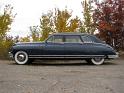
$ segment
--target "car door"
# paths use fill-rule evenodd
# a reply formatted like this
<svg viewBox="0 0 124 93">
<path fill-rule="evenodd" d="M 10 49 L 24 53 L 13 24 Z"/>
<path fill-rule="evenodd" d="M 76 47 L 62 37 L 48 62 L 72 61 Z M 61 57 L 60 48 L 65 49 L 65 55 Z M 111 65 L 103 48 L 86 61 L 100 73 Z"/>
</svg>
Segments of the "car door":
<svg viewBox="0 0 124 93">
<path fill-rule="evenodd" d="M 45 44 L 44 51 L 44 55 L 49 56 L 60 56 L 64 55 L 64 49 L 63 36 L 57 35 L 53 35 L 55 36 L 51 36 L 50 39 L 49 37 Z"/>
<path fill-rule="evenodd" d="M 93 55 L 91 56 L 96 55 L 102 55 L 99 53 L 102 53 L 98 51 L 101 51 L 101 46 L 100 46 L 102 42 L 103 41 L 101 41 L 94 36 L 90 35 L 83 35 L 85 36 L 81 36 L 83 42 L 83 46 L 82 46 L 85 52 L 85 55 L 91 55 L 89 56 Z"/>
<path fill-rule="evenodd" d="M 65 56 L 78 56 L 82 55 L 84 51 L 83 47 L 83 43 L 79 35 L 66 35 L 64 38 L 64 46 L 65 52 Z"/>
</svg>

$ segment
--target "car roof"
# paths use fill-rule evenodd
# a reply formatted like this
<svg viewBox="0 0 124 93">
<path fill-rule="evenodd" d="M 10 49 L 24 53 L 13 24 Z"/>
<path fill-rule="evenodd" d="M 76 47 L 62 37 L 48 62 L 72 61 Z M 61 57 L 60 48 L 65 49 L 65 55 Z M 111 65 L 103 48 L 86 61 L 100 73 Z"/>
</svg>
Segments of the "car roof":
<svg viewBox="0 0 124 93">
<path fill-rule="evenodd" d="M 89 35 L 85 33 L 80 33 L 72 32 L 74 33 L 68 32 L 64 33 L 56 33 L 52 35 Z"/>
</svg>

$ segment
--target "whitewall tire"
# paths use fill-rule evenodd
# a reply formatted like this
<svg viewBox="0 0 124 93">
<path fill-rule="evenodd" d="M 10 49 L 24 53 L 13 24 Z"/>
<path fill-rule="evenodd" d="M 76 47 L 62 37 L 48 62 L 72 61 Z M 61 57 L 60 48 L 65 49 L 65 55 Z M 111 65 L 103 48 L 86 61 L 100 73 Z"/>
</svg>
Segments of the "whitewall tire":
<svg viewBox="0 0 124 93">
<path fill-rule="evenodd" d="M 22 65 L 27 64 L 29 60 L 28 55 L 26 52 L 22 51 L 18 51 L 17 53 L 16 51 L 14 58 L 16 63 L 20 65 Z"/>
<path fill-rule="evenodd" d="M 92 58 L 91 60 L 92 64 L 97 65 L 102 65 L 104 63 L 105 59 L 104 58 L 96 57 L 97 58 Z"/>
</svg>

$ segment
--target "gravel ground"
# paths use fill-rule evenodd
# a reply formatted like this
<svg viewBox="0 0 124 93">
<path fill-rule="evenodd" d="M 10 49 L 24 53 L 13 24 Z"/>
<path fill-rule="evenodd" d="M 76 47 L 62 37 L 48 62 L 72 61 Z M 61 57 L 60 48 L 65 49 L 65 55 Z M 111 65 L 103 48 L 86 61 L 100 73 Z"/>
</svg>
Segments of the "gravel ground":
<svg viewBox="0 0 124 93">
<path fill-rule="evenodd" d="M 48 60 L 46 61 L 42 60 L 42 61 L 38 63 L 36 62 L 30 65 L 17 65 L 13 62 L 15 61 L 6 61 L 1 60 L 0 63 L 0 93 L 124 93 L 124 60 L 123 58 L 119 58 L 119 59 L 114 60 L 104 64 L 105 65 L 97 66 L 89 65 L 84 62 L 86 61 L 77 60 L 73 61 L 69 61 L 65 60 L 65 61 L 56 60 L 52 61 Z M 70 64 L 52 64 L 54 61 L 58 63 L 66 63 L 68 62 Z M 80 62 L 76 64 L 73 63 L 78 62 Z M 49 63 L 49 64 L 46 64 L 46 62 Z M 83 63 L 79 63 L 81 62 L 83 62 Z"/>
</svg>

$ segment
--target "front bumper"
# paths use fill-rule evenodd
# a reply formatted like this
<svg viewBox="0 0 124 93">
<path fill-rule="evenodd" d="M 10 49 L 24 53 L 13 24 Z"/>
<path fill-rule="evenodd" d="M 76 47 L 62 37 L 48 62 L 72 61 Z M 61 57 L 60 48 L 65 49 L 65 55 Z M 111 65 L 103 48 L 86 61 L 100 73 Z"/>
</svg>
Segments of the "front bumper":
<svg viewBox="0 0 124 93">
<path fill-rule="evenodd" d="M 108 58 L 111 59 L 118 58 L 119 57 L 119 53 L 117 52 L 116 51 L 116 55 L 108 55 Z"/>
<path fill-rule="evenodd" d="M 10 58 L 13 58 L 13 55 L 10 51 L 9 54 L 8 54 Z"/>
</svg>

